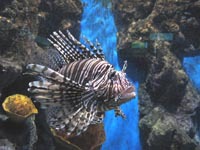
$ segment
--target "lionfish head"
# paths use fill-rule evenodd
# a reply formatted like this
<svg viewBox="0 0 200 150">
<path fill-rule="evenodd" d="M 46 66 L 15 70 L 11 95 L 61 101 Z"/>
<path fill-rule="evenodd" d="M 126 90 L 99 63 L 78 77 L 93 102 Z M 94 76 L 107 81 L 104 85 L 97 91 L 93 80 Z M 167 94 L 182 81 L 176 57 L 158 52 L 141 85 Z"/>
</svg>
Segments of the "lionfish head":
<svg viewBox="0 0 200 150">
<path fill-rule="evenodd" d="M 127 79 L 125 71 L 127 66 L 127 62 L 125 60 L 125 63 L 123 67 L 122 71 L 113 71 L 111 74 L 111 81 L 113 86 L 112 87 L 112 97 L 114 97 L 114 98 L 111 105 L 114 106 L 118 106 L 134 98 L 135 98 L 136 94 L 135 88 L 131 82 Z"/>
</svg>

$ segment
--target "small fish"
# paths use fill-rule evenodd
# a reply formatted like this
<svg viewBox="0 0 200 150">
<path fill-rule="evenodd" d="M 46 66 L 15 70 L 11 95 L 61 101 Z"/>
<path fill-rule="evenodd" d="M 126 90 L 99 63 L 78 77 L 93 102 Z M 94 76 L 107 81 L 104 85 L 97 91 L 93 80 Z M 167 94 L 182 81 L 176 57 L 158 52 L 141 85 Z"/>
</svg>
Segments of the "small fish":
<svg viewBox="0 0 200 150">
<path fill-rule="evenodd" d="M 60 66 L 57 70 L 52 69 L 42 65 L 36 64 L 30 64 L 26 66 L 29 73 L 37 76 L 41 80 L 30 82 L 29 85 L 28 91 L 32 93 L 33 98 L 40 103 L 42 108 L 46 109 L 47 113 L 47 120 L 50 126 L 51 127 L 59 131 L 65 131 L 68 135 L 72 134 L 78 135 L 87 129 L 90 124 L 102 123 L 105 111 L 114 109 L 116 116 L 121 116 L 124 118 L 125 116 L 118 106 L 130 100 L 136 96 L 135 87 L 127 80 L 125 71 L 127 66 L 127 61 L 124 65 L 122 71 L 115 70 L 113 66 L 105 60 L 105 57 L 99 43 L 94 44 L 86 39 L 86 41 L 89 47 L 87 47 L 73 37 L 68 30 L 65 35 L 62 31 L 53 32 L 53 33 L 48 40 L 56 49 L 59 53 L 59 58 L 55 65 Z"/>
</svg>

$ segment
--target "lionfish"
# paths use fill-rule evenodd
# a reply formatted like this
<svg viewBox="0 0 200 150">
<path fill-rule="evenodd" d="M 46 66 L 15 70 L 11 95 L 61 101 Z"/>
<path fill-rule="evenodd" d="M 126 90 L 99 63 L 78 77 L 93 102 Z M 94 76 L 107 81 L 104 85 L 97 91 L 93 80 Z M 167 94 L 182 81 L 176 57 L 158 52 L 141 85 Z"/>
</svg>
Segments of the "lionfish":
<svg viewBox="0 0 200 150">
<path fill-rule="evenodd" d="M 85 45 L 73 37 L 68 30 L 65 35 L 61 30 L 57 32 L 53 32 L 49 39 L 50 43 L 52 44 L 59 54 L 59 58 L 55 63 L 60 67 L 56 70 L 52 69 L 42 65 L 36 64 L 32 64 L 26 65 L 29 73 L 38 77 L 38 81 L 33 81 L 29 83 L 28 91 L 32 93 L 33 98 L 41 103 L 41 107 L 45 109 L 48 113 L 47 117 L 47 121 L 52 128 L 61 131 L 65 131 L 69 135 L 73 134 L 78 135 L 86 130 L 90 124 L 101 123 L 104 117 L 105 112 L 108 110 L 114 109 L 115 115 L 125 117 L 124 113 L 120 110 L 119 106 L 135 97 L 136 95 L 134 86 L 130 83 L 126 77 L 125 69 L 128 66 L 126 61 L 121 71 L 115 70 L 113 66 L 106 61 L 100 43 L 97 42 L 94 44 L 90 41 L 86 39 L 87 44 Z"/>
</svg>

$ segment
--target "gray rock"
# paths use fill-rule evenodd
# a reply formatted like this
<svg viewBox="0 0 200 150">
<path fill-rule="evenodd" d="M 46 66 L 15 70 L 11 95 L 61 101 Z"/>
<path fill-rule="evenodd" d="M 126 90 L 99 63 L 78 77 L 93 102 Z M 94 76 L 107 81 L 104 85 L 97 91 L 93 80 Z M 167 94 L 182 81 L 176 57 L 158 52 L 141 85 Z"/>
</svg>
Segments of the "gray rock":
<svg viewBox="0 0 200 150">
<path fill-rule="evenodd" d="M 187 75 L 183 69 L 181 62 L 184 56 L 192 56 L 199 55 L 200 42 L 198 36 L 200 33 L 199 13 L 200 9 L 199 1 L 190 1 L 186 0 L 182 1 L 166 1 L 158 0 L 149 2 L 147 0 L 148 5 L 142 5 L 136 0 L 125 1 L 121 2 L 115 11 L 116 20 L 119 32 L 118 37 L 119 38 L 118 45 L 119 52 L 121 59 L 127 59 L 128 62 L 135 65 L 138 71 L 146 69 L 145 75 L 143 75 L 143 71 L 140 72 L 143 77 L 142 84 L 139 90 L 139 98 L 140 122 L 139 124 L 143 149 L 148 150 L 188 150 L 199 149 L 199 125 L 200 118 L 198 117 L 199 113 L 200 96 L 198 91 L 192 85 L 189 80 Z M 143 42 L 148 42 L 148 50 L 137 56 L 130 44 L 136 41 Z M 150 39 L 150 33 L 172 33 L 173 37 L 173 41 L 168 41 L 154 40 Z M 120 19 L 124 21 L 124 24 L 119 21 Z M 128 3 L 129 1 L 132 5 Z"/>
<path fill-rule="evenodd" d="M 12 143 L 7 139 L 0 139 L 0 149 L 3 150 L 15 150 L 15 147 L 13 143 Z"/>
<path fill-rule="evenodd" d="M 49 50 L 49 44 L 46 39 L 54 30 L 65 30 L 69 29 L 77 38 L 79 35 L 81 14 L 82 12 L 82 3 L 78 0 L 10 0 L 6 1 L 0 1 L 0 75 L 0 99 L 2 103 L 6 96 L 18 93 L 30 96 L 27 90 L 28 83 L 34 79 L 26 75 L 21 75 L 25 70 L 25 66 L 30 63 L 34 63 L 41 64 L 53 67 L 50 54 L 54 54 Z M 68 142 L 64 142 L 64 146 L 62 146 L 61 142 L 56 142 L 45 121 L 45 117 L 43 111 L 39 109 L 39 113 L 36 117 L 35 122 L 31 119 L 18 125 L 8 120 L 4 121 L 6 116 L 0 116 L 0 138 L 6 138 L 15 143 L 17 150 L 28 149 L 33 149 L 42 150 L 47 149 L 51 150 L 58 149 L 60 150 L 73 147 Z M 93 130 L 86 133 L 80 137 L 74 137 L 75 144 L 85 147 L 96 147 L 102 144 L 104 137 L 104 133 L 102 124 L 98 126 L 95 126 Z M 92 133 L 93 137 L 93 141 L 88 138 Z M 35 105 L 39 108 L 39 104 Z"/>
</svg>

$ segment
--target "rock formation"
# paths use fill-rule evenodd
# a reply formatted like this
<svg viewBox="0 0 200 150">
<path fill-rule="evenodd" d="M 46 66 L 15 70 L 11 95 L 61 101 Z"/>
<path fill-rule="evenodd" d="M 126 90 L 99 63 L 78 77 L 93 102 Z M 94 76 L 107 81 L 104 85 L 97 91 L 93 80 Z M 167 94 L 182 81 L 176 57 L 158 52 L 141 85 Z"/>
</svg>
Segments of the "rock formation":
<svg viewBox="0 0 200 150">
<path fill-rule="evenodd" d="M 112 8 L 118 30 L 118 51 L 122 60 L 127 59 L 129 64 L 128 70 L 128 74 L 136 80 L 140 80 L 139 97 L 139 101 L 140 119 L 139 124 L 142 146 L 144 150 L 195 150 L 200 149 L 199 125 L 200 103 L 200 94 L 192 84 L 187 75 L 183 69 L 182 62 L 183 57 L 188 56 L 192 56 L 200 54 L 200 17 L 199 13 L 200 9 L 200 0 L 146 0 L 145 2 L 138 0 L 117 0 L 112 2 Z M 9 95 L 18 93 L 28 95 L 26 90 L 28 81 L 33 80 L 27 76 L 22 76 L 22 72 L 28 63 L 48 64 L 47 53 L 50 44 L 45 40 L 52 31 L 60 29 L 70 29 L 73 34 L 78 37 L 80 28 L 79 24 L 82 11 L 82 6 L 80 0 L 4 0 L 0 2 L 0 98 L 1 102 Z M 27 130 L 27 124 L 14 124 L 10 121 L 4 122 L 5 119 L 1 108 L 0 135 L 1 140 L 0 147 L 5 143 L 9 143 L 7 148 L 14 149 L 14 144 L 16 149 L 23 149 L 26 142 Z M 51 149 L 60 149 L 73 148 L 64 141 L 60 142 L 55 142 L 48 127 L 44 122 L 44 113 L 39 109 L 39 114 L 36 118 L 36 123 L 38 135 L 38 141 L 34 146 L 36 150 Z M 71 142 L 85 149 L 98 147 L 104 139 L 103 127 L 100 125 L 87 130 L 89 131 L 77 138 L 71 139 Z M 153 33 L 170 33 L 162 40 Z M 94 145 L 87 141 L 88 137 L 95 138 L 95 135 L 99 135 L 93 140 Z M 146 42 L 147 46 L 140 47 L 142 42 Z M 134 69 L 138 71 L 133 72 Z"/>
<path fill-rule="evenodd" d="M 199 20 L 200 16 L 197 12 L 200 11 L 200 1 L 178 0 L 162 1 L 164 0 L 149 0 L 144 2 L 135 0 L 126 0 L 115 4 L 114 10 L 119 33 L 118 36 L 118 47 L 121 59 L 126 59 L 131 63 L 135 64 L 136 68 L 143 78 L 142 79 L 138 78 L 140 82 L 139 95 L 139 101 L 140 119 L 139 123 L 142 146 L 144 150 L 194 150 L 200 149 L 199 142 L 199 110 L 200 94 L 192 84 L 187 75 L 183 69 L 182 62 L 183 57 L 188 56 L 198 55 L 200 46 L 198 36 L 200 32 L 200 24 Z M 174 39 L 170 39 L 151 39 L 151 35 L 157 33 L 169 33 Z M 144 47 L 139 49 L 134 48 L 130 45 L 135 41 L 148 42 L 148 47 L 144 51 Z M 141 51 L 140 55 L 136 55 L 136 51 Z"/>
<path fill-rule="evenodd" d="M 82 3 L 78 0 L 29 0 L 4 0 L 0 2 L 0 99 L 2 103 L 5 98 L 13 94 L 19 94 L 30 95 L 26 90 L 29 81 L 34 80 L 30 77 L 21 75 L 25 71 L 25 67 L 28 63 L 49 64 L 48 54 L 49 44 L 46 39 L 54 30 L 64 30 L 69 29 L 78 39 L 79 35 L 81 14 L 82 14 Z M 3 110 L 1 108 L 0 123 L 1 128 L 0 131 L 0 140 L 1 138 L 0 149 L 3 145 L 4 141 L 14 143 L 6 148 L 15 149 L 11 146 L 15 145 L 15 148 L 20 150 L 25 149 L 31 149 L 27 146 L 28 140 L 27 133 L 30 128 L 26 123 L 14 123 L 9 120 L 5 122 L 5 118 Z M 50 132 L 49 127 L 44 122 L 45 117 L 43 111 L 39 109 L 39 115 L 36 116 L 36 123 L 38 136 L 38 140 L 33 149 L 42 150 L 47 149 L 51 150 L 58 149 L 60 150 L 65 149 L 73 149 L 74 147 L 68 142 L 59 140 L 55 140 Z M 102 124 L 90 128 L 83 136 L 73 138 L 71 142 L 84 149 L 88 149 L 97 147 L 104 141 L 105 137 Z M 93 137 L 92 143 L 88 137 L 89 136 Z M 84 140 L 84 146 L 82 145 Z"/>
</svg>

